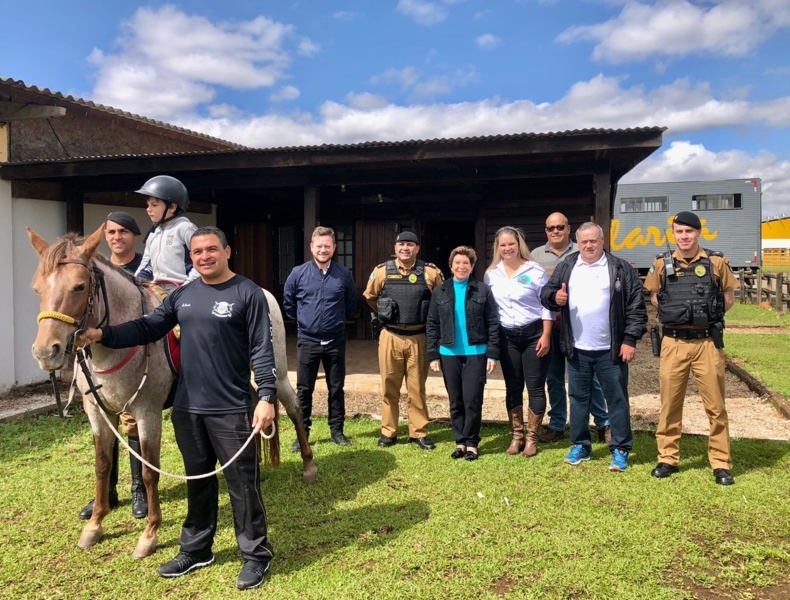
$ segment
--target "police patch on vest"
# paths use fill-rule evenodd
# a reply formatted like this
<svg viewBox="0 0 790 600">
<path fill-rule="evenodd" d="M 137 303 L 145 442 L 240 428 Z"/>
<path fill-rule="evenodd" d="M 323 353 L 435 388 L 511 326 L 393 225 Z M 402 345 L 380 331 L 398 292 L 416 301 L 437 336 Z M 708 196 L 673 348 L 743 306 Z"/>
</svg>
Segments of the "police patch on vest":
<svg viewBox="0 0 790 600">
<path fill-rule="evenodd" d="M 401 275 L 395 275 L 391 274 L 386 276 L 387 279 L 401 279 L 404 277 Z"/>
<path fill-rule="evenodd" d="M 531 281 L 530 277 L 525 274 L 522 274 L 517 277 L 517 282 L 523 285 L 528 285 Z"/>
<path fill-rule="evenodd" d="M 418 279 L 416 274 L 412 273 L 413 274 L 410 274 L 408 278 L 410 283 L 416 283 Z"/>
<path fill-rule="evenodd" d="M 697 276 L 699 277 L 703 277 L 706 273 L 707 272 L 705 267 L 701 265 L 700 265 L 696 267 L 694 271 Z"/>
</svg>

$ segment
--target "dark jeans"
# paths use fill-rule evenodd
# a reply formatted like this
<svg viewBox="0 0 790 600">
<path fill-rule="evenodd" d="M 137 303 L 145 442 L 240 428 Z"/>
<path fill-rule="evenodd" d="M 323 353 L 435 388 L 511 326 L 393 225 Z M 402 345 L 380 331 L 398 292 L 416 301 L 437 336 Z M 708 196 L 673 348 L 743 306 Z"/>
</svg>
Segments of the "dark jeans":
<svg viewBox="0 0 790 600">
<path fill-rule="evenodd" d="M 546 383 L 548 389 L 549 401 L 548 415 L 549 419 L 548 428 L 560 431 L 564 431 L 568 415 L 565 375 L 566 371 L 566 358 L 560 350 L 560 329 L 555 327 L 552 331 L 552 357 L 547 374 Z M 600 429 L 610 424 L 603 392 L 597 378 L 594 378 L 590 410 L 596 428 Z"/>
<path fill-rule="evenodd" d="M 624 363 L 616 365 L 611 361 L 611 350 L 590 351 L 574 349 L 574 356 L 567 359 L 569 382 L 570 410 L 570 436 L 572 444 L 579 444 L 590 449 L 591 443 L 589 424 L 590 408 L 594 376 L 598 378 L 608 403 L 612 439 L 609 445 L 610 450 L 620 449 L 630 451 L 633 444 L 633 440 L 630 421 L 630 410 L 628 392 L 628 365 Z"/>
<path fill-rule="evenodd" d="M 341 343 L 330 346 L 298 338 L 297 345 L 297 393 L 302 411 L 305 428 L 309 430 L 312 423 L 311 419 L 313 402 L 313 394 L 317 378 L 319 365 L 323 364 L 328 392 L 328 424 L 332 433 L 342 433 L 344 428 L 345 412 L 344 384 L 345 376 L 345 353 L 346 347 L 345 340 Z"/>
<path fill-rule="evenodd" d="M 525 383 L 528 391 L 529 409 L 536 414 L 543 414 L 546 409 L 545 383 L 548 369 L 554 348 L 545 357 L 537 357 L 536 346 L 543 333 L 543 320 L 538 320 L 522 328 L 514 329 L 500 328 L 500 360 L 506 387 L 506 407 L 508 411 L 523 405 L 523 394 Z"/>
<path fill-rule="evenodd" d="M 252 431 L 250 414 L 235 414 L 207 415 L 173 411 L 171 419 L 187 475 L 198 475 L 213 471 L 219 462 L 224 465 L 242 446 Z M 224 470 L 233 513 L 236 538 L 243 558 L 266 564 L 273 558 L 273 549 L 267 538 L 267 519 L 260 488 L 260 474 L 256 446 L 253 440 L 231 466 Z M 188 513 L 181 530 L 180 543 L 181 551 L 203 557 L 211 551 L 217 525 L 218 503 L 218 480 L 216 475 L 208 478 L 187 481 Z"/>
<path fill-rule="evenodd" d="M 442 373 L 449 398 L 451 422 L 456 444 L 475 448 L 479 446 L 482 418 L 483 394 L 486 379 L 486 371 L 487 359 L 485 354 L 464 356 L 441 356 Z"/>
</svg>

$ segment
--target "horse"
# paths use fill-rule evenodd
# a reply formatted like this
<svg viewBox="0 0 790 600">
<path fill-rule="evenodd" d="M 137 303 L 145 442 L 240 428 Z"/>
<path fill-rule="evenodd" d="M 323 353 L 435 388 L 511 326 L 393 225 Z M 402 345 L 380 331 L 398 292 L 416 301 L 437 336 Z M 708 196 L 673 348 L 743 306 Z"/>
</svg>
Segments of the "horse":
<svg viewBox="0 0 790 600">
<path fill-rule="evenodd" d="M 31 244 L 40 257 L 32 285 L 39 298 L 40 308 L 38 331 L 31 352 L 42 370 L 51 371 L 63 369 L 67 365 L 69 345 L 78 330 L 103 324 L 117 324 L 142 317 L 162 303 L 148 287 L 97 252 L 104 230 L 104 224 L 85 239 L 71 232 L 51 245 L 34 231 L 27 227 Z M 91 345 L 94 385 L 100 385 L 102 401 L 112 413 L 119 413 L 138 389 L 146 371 L 147 377 L 137 396 L 125 409 L 137 421 L 142 456 L 153 466 L 159 467 L 163 407 L 175 380 L 165 355 L 164 340 L 142 348 L 112 350 L 97 344 Z M 81 393 L 94 437 L 95 455 L 95 499 L 93 515 L 83 528 L 78 544 L 79 549 L 88 549 L 103 538 L 102 521 L 109 512 L 109 478 L 115 434 L 111 431 L 89 391 Z M 278 304 L 272 295 L 264 290 L 270 311 L 275 359 L 277 397 L 295 426 L 303 463 L 303 480 L 305 484 L 315 483 L 317 473 L 297 397 L 288 379 L 284 324 Z M 147 522 L 133 553 L 134 558 L 143 558 L 155 553 L 157 545 L 157 532 L 162 520 L 158 488 L 159 474 L 144 464 L 143 477 L 148 499 Z M 279 436 L 275 435 L 266 450 L 271 463 L 276 467 L 279 462 Z M 88 390 L 89 382 L 80 370 L 75 381 L 79 390 Z M 117 428 L 118 416 L 108 413 L 109 421 Z"/>
</svg>

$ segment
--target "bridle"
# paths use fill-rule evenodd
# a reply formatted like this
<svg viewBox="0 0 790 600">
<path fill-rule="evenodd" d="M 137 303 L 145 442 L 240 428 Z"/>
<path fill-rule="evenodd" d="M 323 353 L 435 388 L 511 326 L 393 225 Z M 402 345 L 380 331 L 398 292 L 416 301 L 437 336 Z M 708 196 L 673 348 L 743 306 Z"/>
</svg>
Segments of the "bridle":
<svg viewBox="0 0 790 600">
<path fill-rule="evenodd" d="M 91 373 L 106 375 L 116 372 L 128 363 L 138 350 L 139 346 L 133 347 L 120 363 L 113 368 L 101 371 L 92 368 L 90 347 L 77 347 L 77 337 L 82 334 L 95 306 L 95 299 L 101 294 L 104 307 L 104 315 L 95 327 L 99 328 L 110 322 L 110 307 L 106 288 L 104 272 L 97 267 L 81 259 L 65 258 L 58 261 L 57 265 L 75 264 L 83 267 L 89 271 L 89 293 L 85 312 L 79 319 L 57 311 L 42 311 L 37 318 L 37 324 L 46 319 L 53 319 L 74 326 L 76 330 L 67 336 L 65 351 L 67 355 L 74 354 L 88 384 L 88 390 L 84 392 L 92 395 L 97 405 L 107 414 L 114 417 L 120 416 L 134 400 L 147 379 L 149 369 L 150 347 L 146 344 L 146 360 L 143 378 L 135 393 L 118 412 L 111 411 L 104 403 L 98 391 L 103 385 L 96 385 Z M 55 374 L 53 370 L 50 375 L 60 415 L 64 416 L 61 404 Z M 141 296 L 143 316 L 147 315 L 147 307 L 142 286 L 135 282 Z M 72 387 L 76 378 L 76 370 Z"/>
<path fill-rule="evenodd" d="M 103 271 L 81 259 L 65 258 L 58 261 L 57 265 L 76 264 L 83 267 L 89 271 L 89 294 L 85 312 L 79 319 L 57 311 L 42 311 L 37 318 L 37 324 L 44 319 L 54 319 L 72 325 L 76 328 L 67 338 L 65 350 L 66 354 L 74 354 L 76 350 L 76 337 L 83 333 L 88 319 L 93 312 L 95 300 L 100 291 L 104 305 L 104 315 L 97 325 L 97 328 L 109 323 L 110 311 Z"/>
</svg>

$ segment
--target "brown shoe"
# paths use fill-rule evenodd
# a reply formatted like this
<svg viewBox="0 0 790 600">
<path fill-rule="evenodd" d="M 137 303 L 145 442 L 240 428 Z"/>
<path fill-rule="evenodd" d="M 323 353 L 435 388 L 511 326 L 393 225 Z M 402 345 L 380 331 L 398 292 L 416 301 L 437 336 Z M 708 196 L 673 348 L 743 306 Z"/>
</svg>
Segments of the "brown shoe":
<svg viewBox="0 0 790 600">
<path fill-rule="evenodd" d="M 598 438 L 598 442 L 603 443 L 610 443 L 612 439 L 611 432 L 611 427 L 608 425 L 597 429 Z"/>
<path fill-rule="evenodd" d="M 543 415 L 534 413 L 528 409 L 528 417 L 526 442 L 523 453 L 523 456 L 527 458 L 537 455 L 538 437 L 538 430 L 542 421 Z"/>
<path fill-rule="evenodd" d="M 557 430 L 547 427 L 546 427 L 543 434 L 539 438 L 540 443 L 552 443 L 560 440 L 565 437 L 565 430 Z"/>
<path fill-rule="evenodd" d="M 508 415 L 512 432 L 512 440 L 510 446 L 506 449 L 506 454 L 512 456 L 517 455 L 524 447 L 524 433 L 523 410 L 523 406 L 520 406 L 508 412 Z"/>
</svg>

